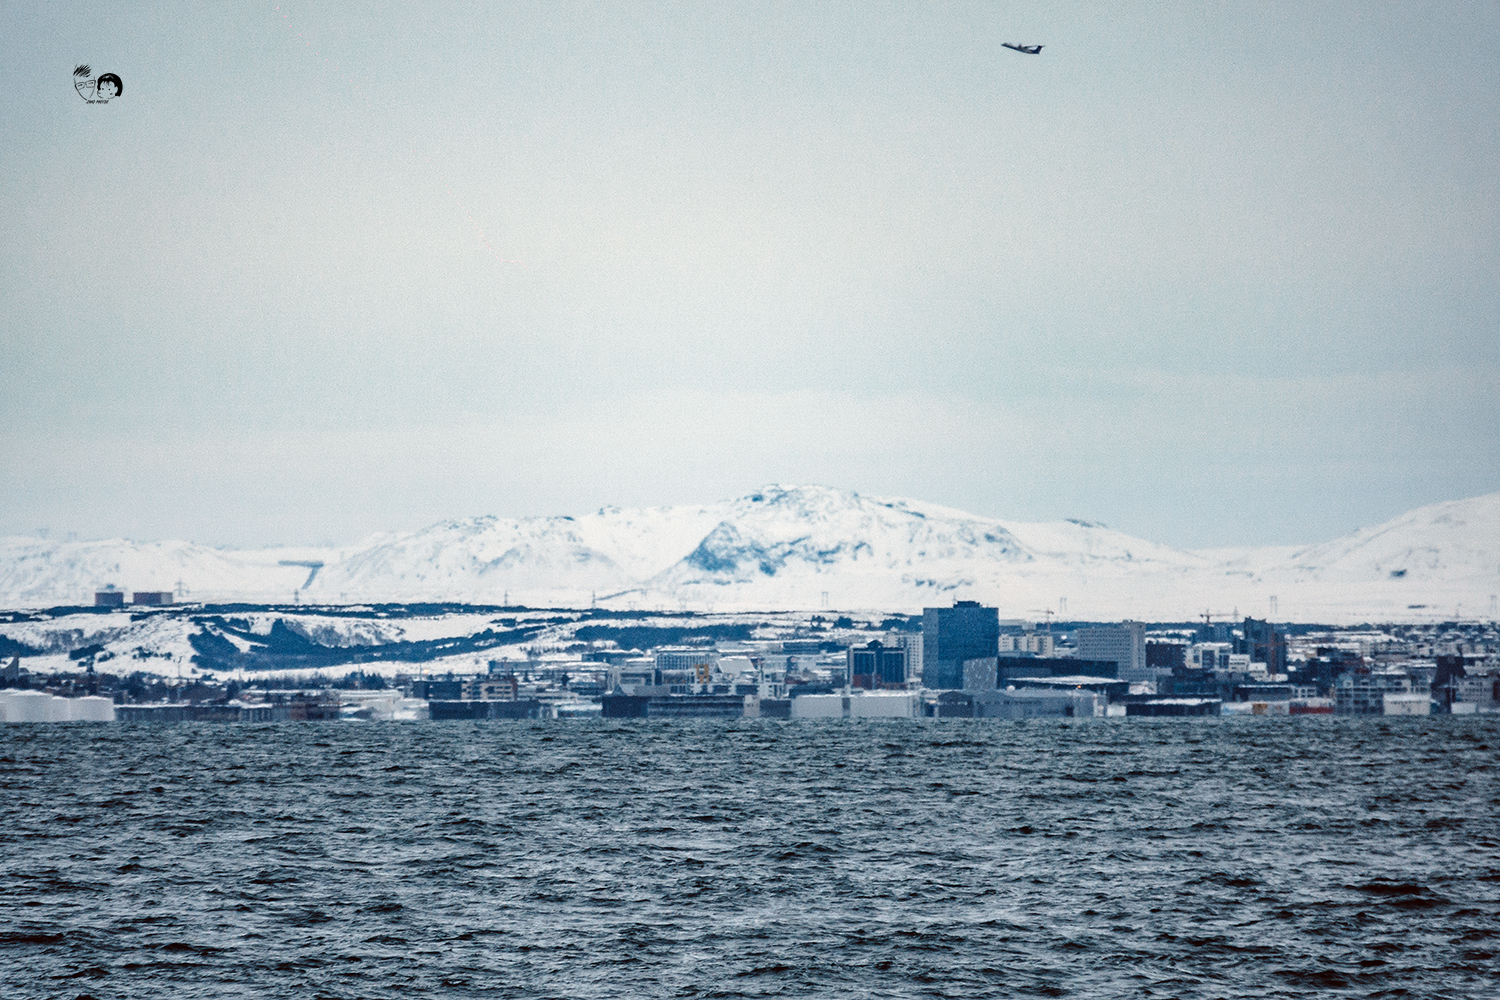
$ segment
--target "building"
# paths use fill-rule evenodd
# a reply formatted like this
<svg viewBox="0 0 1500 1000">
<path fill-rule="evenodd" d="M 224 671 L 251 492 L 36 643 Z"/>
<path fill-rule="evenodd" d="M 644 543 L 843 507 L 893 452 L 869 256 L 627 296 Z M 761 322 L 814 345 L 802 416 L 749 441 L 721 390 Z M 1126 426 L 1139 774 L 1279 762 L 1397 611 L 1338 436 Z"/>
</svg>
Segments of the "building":
<svg viewBox="0 0 1500 1000">
<path fill-rule="evenodd" d="M 1339 676 L 1334 686 L 1336 715 L 1385 715 L 1385 695 L 1390 694 L 1404 695 L 1413 693 L 1410 677 L 1403 673 L 1359 673 L 1351 671 Z"/>
<path fill-rule="evenodd" d="M 465 682 L 457 679 L 452 679 L 450 674 L 450 679 L 442 680 L 417 680 L 410 683 L 409 697 L 428 700 L 459 700 L 463 698 Z"/>
<path fill-rule="evenodd" d="M 973 717 L 1009 719 L 1042 718 L 1088 718 L 1105 715 L 1106 699 L 1095 692 L 1081 689 L 1030 689 L 1012 688 L 1005 690 L 992 690 L 975 693 L 973 697 Z"/>
<path fill-rule="evenodd" d="M 1053 635 L 1049 632 L 1037 632 L 1028 628 L 1019 635 L 1005 633 L 999 637 L 999 652 L 1031 654 L 1043 657 L 1051 657 L 1056 653 Z"/>
<path fill-rule="evenodd" d="M 1202 671 L 1212 673 L 1216 671 L 1228 673 L 1231 669 L 1231 657 L 1235 655 L 1233 651 L 1233 644 L 1225 642 L 1203 642 L 1191 644 L 1187 648 L 1185 669 Z"/>
<path fill-rule="evenodd" d="M 906 654 L 906 666 L 908 680 L 913 680 L 918 678 L 923 665 L 923 638 L 921 632 L 903 632 L 891 634 L 889 644 L 903 649 Z"/>
<path fill-rule="evenodd" d="M 1145 647 L 1146 665 L 1154 671 L 1168 670 L 1175 676 L 1186 670 L 1188 644 L 1182 642 L 1160 641 L 1148 641 Z"/>
<path fill-rule="evenodd" d="M 960 689 L 964 685 L 964 660 L 997 656 L 999 647 L 999 625 L 998 610 L 972 601 L 957 601 L 952 608 L 925 608 L 923 614 L 922 647 L 922 683 L 929 689 Z"/>
<path fill-rule="evenodd" d="M 913 718 L 918 717 L 922 702 L 918 692 L 893 691 L 865 692 L 856 689 L 847 694 L 804 694 L 790 699 L 790 718 L 795 719 Z"/>
<path fill-rule="evenodd" d="M 1387 693 L 1382 696 L 1382 709 L 1384 715 L 1415 715 L 1424 716 L 1430 714 L 1431 708 L 1431 700 L 1429 695 L 1421 693 Z"/>
<path fill-rule="evenodd" d="M 1007 689 L 1033 689 L 1058 691 L 1075 690 L 1090 691 L 1099 695 L 1108 702 L 1113 702 L 1126 698 L 1129 693 L 1130 681 L 1086 675 L 1058 676 L 1020 677 L 1006 679 L 1003 686 Z"/>
<path fill-rule="evenodd" d="M 1458 678 L 1451 681 L 1452 699 L 1452 706 L 1463 705 L 1468 707 L 1462 708 L 1450 708 L 1451 711 L 1463 713 L 1500 711 L 1500 675 L 1478 675 Z"/>
<path fill-rule="evenodd" d="M 964 661 L 963 691 L 976 691 L 993 690 L 997 687 L 999 675 L 997 665 L 998 661 L 996 657 L 983 657 Z"/>
<path fill-rule="evenodd" d="M 998 670 L 997 674 L 999 681 L 1020 677 L 1035 677 L 1087 675 L 1095 677 L 1115 679 L 1119 677 L 1119 664 L 1113 660 L 1095 660 L 1072 657 L 1058 657 L 1054 658 L 1001 656 L 995 660 Z"/>
<path fill-rule="evenodd" d="M 847 667 L 850 686 L 868 690 L 883 689 L 902 689 L 906 686 L 907 672 L 906 649 L 898 647 L 888 647 L 877 639 L 862 647 L 851 647 L 847 652 Z"/>
<path fill-rule="evenodd" d="M 602 717 L 608 718 L 740 718 L 747 714 L 747 704 L 758 700 L 752 695 L 716 694 L 612 695 L 602 697 Z"/>
<path fill-rule="evenodd" d="M 1126 621 L 1117 625 L 1080 629 L 1075 634 L 1077 656 L 1082 659 L 1115 661 L 1118 666 L 1118 677 L 1130 681 L 1145 681 L 1157 679 L 1157 671 L 1147 666 L 1146 655 L 1145 624 L 1135 621 Z M 1162 674 L 1170 676 L 1170 669 Z"/>
<path fill-rule="evenodd" d="M 655 668 L 660 671 L 673 671 L 690 672 L 696 676 L 703 675 L 705 679 L 719 659 L 716 649 L 701 647 L 670 647 L 659 649 L 655 654 Z"/>
<path fill-rule="evenodd" d="M 519 696 L 519 680 L 514 673 L 500 676 L 492 675 L 477 677 L 467 683 L 464 695 L 466 700 L 516 700 Z"/>
<path fill-rule="evenodd" d="M 1252 663 L 1265 663 L 1268 674 L 1278 676 L 1287 674 L 1287 643 L 1284 635 L 1276 631 L 1269 622 L 1246 617 L 1243 621 L 1243 635 L 1240 652 L 1248 655 Z"/>
<path fill-rule="evenodd" d="M 139 606 L 168 606 L 173 604 L 173 592 L 169 591 L 141 592 L 133 592 L 131 604 Z"/>
<path fill-rule="evenodd" d="M 0 722 L 58 722 L 81 721 L 115 721 L 115 706 L 110 698 L 95 696 L 68 698 L 31 690 L 0 690 Z"/>
<path fill-rule="evenodd" d="M 1234 684 L 1232 698 L 1234 702 L 1289 702 L 1301 692 L 1291 684 L 1279 683 L 1261 683 L 1252 682 Z"/>
<path fill-rule="evenodd" d="M 105 590 L 94 592 L 94 605 L 98 607 L 124 607 L 125 593 L 108 586 Z"/>
<path fill-rule="evenodd" d="M 1123 706 L 1127 716 L 1159 717 L 1214 716 L 1220 715 L 1222 703 L 1220 699 L 1207 697 L 1149 698 L 1127 701 Z"/>
<path fill-rule="evenodd" d="M 516 700 L 429 700 L 429 718 L 433 720 L 518 719 L 536 719 L 544 717 L 542 703 L 536 699 L 520 699 Z"/>
</svg>

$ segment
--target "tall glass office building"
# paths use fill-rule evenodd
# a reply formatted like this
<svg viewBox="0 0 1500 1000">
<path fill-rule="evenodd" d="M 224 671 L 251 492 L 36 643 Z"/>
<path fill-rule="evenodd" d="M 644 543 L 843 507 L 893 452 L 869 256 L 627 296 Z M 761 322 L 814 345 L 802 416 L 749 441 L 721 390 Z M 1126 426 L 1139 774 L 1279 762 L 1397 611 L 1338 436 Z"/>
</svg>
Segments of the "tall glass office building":
<svg viewBox="0 0 1500 1000">
<path fill-rule="evenodd" d="M 981 605 L 973 601 L 957 601 L 952 608 L 925 608 L 923 614 L 923 642 L 922 646 L 923 686 L 932 689 L 962 689 L 964 680 L 964 660 L 998 656 L 999 636 L 998 609 Z"/>
</svg>

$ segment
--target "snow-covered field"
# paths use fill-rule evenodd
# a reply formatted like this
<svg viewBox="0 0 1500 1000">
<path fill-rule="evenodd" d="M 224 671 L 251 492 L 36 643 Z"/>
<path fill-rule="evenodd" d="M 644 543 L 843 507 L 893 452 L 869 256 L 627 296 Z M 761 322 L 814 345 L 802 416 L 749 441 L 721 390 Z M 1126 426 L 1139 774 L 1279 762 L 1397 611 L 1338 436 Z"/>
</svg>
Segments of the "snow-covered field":
<svg viewBox="0 0 1500 1000">
<path fill-rule="evenodd" d="M 1340 622 L 1490 616 L 1500 585 L 1500 493 L 1432 505 L 1342 538 L 1303 547 L 1186 551 L 1165 546 L 1083 521 L 1024 523 L 986 518 L 916 500 L 869 497 L 824 487 L 770 487 L 746 497 L 700 506 L 641 509 L 604 508 L 588 515 L 511 520 L 487 516 L 447 522 L 416 532 L 379 535 L 344 549 L 219 550 L 182 542 L 59 542 L 25 538 L 0 539 L 0 603 L 13 609 L 88 604 L 97 589 L 168 590 L 194 602 L 291 603 L 460 602 L 474 604 L 681 610 L 874 609 L 909 612 L 966 598 L 998 606 L 1006 618 L 1034 618 L 1048 610 L 1064 618 L 1184 620 L 1204 612 L 1268 615 L 1279 620 Z M 467 627 L 434 619 L 431 629 Z M 405 620 L 396 629 L 420 628 Z"/>
<path fill-rule="evenodd" d="M 806 633 L 811 617 L 808 613 L 756 615 L 749 621 L 731 614 L 612 617 L 612 612 L 516 611 L 485 614 L 462 610 L 429 614 L 407 608 L 238 609 L 226 614 L 188 605 L 144 612 L 59 608 L 37 613 L 11 613 L 0 625 L 0 636 L 26 648 L 21 654 L 26 669 L 34 674 L 75 673 L 88 664 L 105 673 L 125 675 L 141 672 L 184 681 L 210 673 L 218 680 L 256 681 L 271 673 L 279 680 L 336 679 L 353 672 L 388 677 L 486 673 L 494 660 L 530 663 L 557 661 L 578 673 L 577 658 L 562 651 L 579 640 L 576 631 L 582 625 L 656 629 L 764 628 L 777 636 Z M 872 629 L 880 622 L 865 620 L 857 628 Z"/>
</svg>

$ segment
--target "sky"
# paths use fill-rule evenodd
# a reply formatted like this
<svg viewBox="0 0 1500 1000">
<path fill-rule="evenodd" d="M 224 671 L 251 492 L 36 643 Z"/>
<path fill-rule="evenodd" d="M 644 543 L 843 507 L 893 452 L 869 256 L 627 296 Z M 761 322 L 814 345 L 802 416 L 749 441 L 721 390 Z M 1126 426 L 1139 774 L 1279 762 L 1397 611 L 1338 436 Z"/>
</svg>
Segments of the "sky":
<svg viewBox="0 0 1500 1000">
<path fill-rule="evenodd" d="M 0 0 L 0 468 L 0 534 L 191 540 L 220 546 L 338 543 L 480 513 L 516 517 L 725 500 L 773 483 L 809 483 L 930 501 L 1015 521 L 1084 518 L 1184 548 L 1323 542 L 1424 504 L 1500 491 L 1500 3 L 1170 4 L 824 3 L 126 4 L 31 5 Z M 71 73 L 80 64 L 121 77 L 123 94 L 104 105 L 80 100 Z M 1036 57 L 1003 49 L 1001 42 L 1045 44 Z"/>
</svg>

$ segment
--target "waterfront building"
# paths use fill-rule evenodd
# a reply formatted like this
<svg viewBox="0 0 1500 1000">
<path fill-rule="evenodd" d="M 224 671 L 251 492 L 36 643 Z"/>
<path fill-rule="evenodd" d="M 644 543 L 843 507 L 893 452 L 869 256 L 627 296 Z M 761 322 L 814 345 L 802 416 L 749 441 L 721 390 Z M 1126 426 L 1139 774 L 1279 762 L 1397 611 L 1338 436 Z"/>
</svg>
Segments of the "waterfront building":
<svg viewBox="0 0 1500 1000">
<path fill-rule="evenodd" d="M 1422 716 L 1429 715 L 1431 711 L 1431 697 L 1425 693 L 1385 693 L 1382 697 L 1382 712 L 1386 716 L 1399 715 Z"/>
<path fill-rule="evenodd" d="M 1452 681 L 1452 704 L 1469 706 L 1462 709 L 1453 708 L 1452 711 L 1464 713 L 1500 711 L 1500 675 L 1478 675 L 1457 678 Z"/>
<path fill-rule="evenodd" d="M 1385 714 L 1384 696 L 1388 694 L 1413 694 L 1411 678 L 1404 673 L 1391 672 L 1373 673 L 1361 673 L 1350 671 L 1339 676 L 1334 686 L 1336 715 L 1378 715 Z"/>
<path fill-rule="evenodd" d="M 747 703 L 755 700 L 753 696 L 726 694 L 665 694 L 632 696 L 620 694 L 613 694 L 602 697 L 602 717 L 607 718 L 739 718 L 746 715 Z"/>
<path fill-rule="evenodd" d="M 1140 716 L 1151 717 L 1212 716 L 1221 715 L 1221 699 L 1205 697 L 1179 697 L 1177 698 L 1146 698 L 1128 702 L 1122 706 L 1127 716 Z"/>
<path fill-rule="evenodd" d="M 799 695 L 791 699 L 789 716 L 793 719 L 909 718 L 918 717 L 921 705 L 920 693 L 913 691 L 864 691 L 853 689 L 846 693 L 814 694 Z"/>
<path fill-rule="evenodd" d="M 950 608 L 925 608 L 923 614 L 922 651 L 922 683 L 928 689 L 958 689 L 963 687 L 965 660 L 997 656 L 999 647 L 999 625 L 998 610 L 972 601 L 958 601 Z"/>
<path fill-rule="evenodd" d="M 112 721 L 116 718 L 114 702 L 109 698 L 94 696 L 71 698 L 57 696 L 46 692 L 23 689 L 0 690 L 0 722 L 59 722 L 82 721 Z"/>
<path fill-rule="evenodd" d="M 1129 695 L 1130 681 L 1087 675 L 1049 676 L 1007 678 L 1004 682 L 1004 688 L 1049 690 L 1056 691 L 1079 690 L 1094 692 L 1107 701 L 1112 702 L 1125 699 Z"/>
<path fill-rule="evenodd" d="M 505 700 L 432 700 L 428 703 L 431 720 L 516 719 L 537 719 L 545 717 L 542 703 L 536 699 L 509 699 Z"/>
<path fill-rule="evenodd" d="M 419 679 L 411 682 L 409 696 L 413 698 L 429 700 L 458 700 L 463 697 L 465 684 L 463 680 L 455 679 L 450 676 L 448 679 L 438 680 Z"/>
<path fill-rule="evenodd" d="M 1093 691 L 1077 689 L 1009 688 L 1005 690 L 992 690 L 977 692 L 973 695 L 973 717 L 1011 719 L 1040 718 L 1087 718 L 1104 715 L 1107 699 Z"/>
</svg>

